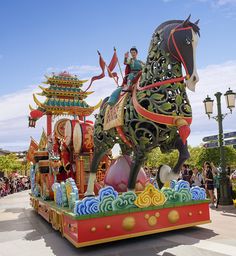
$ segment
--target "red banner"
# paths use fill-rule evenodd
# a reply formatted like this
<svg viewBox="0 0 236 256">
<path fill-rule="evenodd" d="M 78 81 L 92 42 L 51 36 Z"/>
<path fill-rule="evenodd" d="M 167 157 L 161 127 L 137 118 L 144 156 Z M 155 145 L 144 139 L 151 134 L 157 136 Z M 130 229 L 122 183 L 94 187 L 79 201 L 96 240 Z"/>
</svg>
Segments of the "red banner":
<svg viewBox="0 0 236 256">
<path fill-rule="evenodd" d="M 34 162 L 34 152 L 38 150 L 38 144 L 32 137 L 31 140 L 28 152 L 27 151 L 27 155 L 26 157 L 28 162 Z"/>
<path fill-rule="evenodd" d="M 99 64 L 101 68 L 102 72 L 100 75 L 92 77 L 90 83 L 88 87 L 85 91 L 86 91 L 91 87 L 92 83 L 96 80 L 103 79 L 101 78 L 105 77 L 105 63 L 99 51 L 98 50 L 99 58 Z"/>
<path fill-rule="evenodd" d="M 116 50 L 114 50 L 114 53 L 110 63 L 108 66 L 108 69 L 107 67 L 109 77 L 115 77 L 117 80 L 118 82 L 118 76 L 116 72 L 112 72 L 116 66 L 118 62 L 118 58 L 116 52 Z"/>
</svg>

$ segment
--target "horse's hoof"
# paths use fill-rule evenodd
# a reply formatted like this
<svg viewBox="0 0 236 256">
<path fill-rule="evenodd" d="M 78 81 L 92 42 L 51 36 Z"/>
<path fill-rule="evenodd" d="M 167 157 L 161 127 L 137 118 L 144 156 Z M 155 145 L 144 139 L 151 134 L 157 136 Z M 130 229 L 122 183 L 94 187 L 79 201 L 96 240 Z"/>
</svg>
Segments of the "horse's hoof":
<svg viewBox="0 0 236 256">
<path fill-rule="evenodd" d="M 159 190 L 160 189 L 164 186 L 164 183 L 161 182 L 160 177 L 160 171 L 162 166 L 160 166 L 157 171 L 156 175 L 156 179 Z"/>
</svg>

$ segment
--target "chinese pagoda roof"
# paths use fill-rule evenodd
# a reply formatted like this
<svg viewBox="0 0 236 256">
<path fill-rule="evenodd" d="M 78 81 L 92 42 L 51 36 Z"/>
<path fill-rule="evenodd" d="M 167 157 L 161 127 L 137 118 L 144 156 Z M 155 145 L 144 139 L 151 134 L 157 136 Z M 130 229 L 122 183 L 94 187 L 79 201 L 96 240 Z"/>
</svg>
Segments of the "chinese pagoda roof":
<svg viewBox="0 0 236 256">
<path fill-rule="evenodd" d="M 89 95 L 93 93 L 93 91 L 89 92 L 85 92 L 83 91 L 79 88 L 75 87 L 59 86 L 55 85 L 51 85 L 49 88 L 45 88 L 41 86 L 38 87 L 41 89 L 42 89 L 42 91 L 41 93 L 37 93 L 37 95 L 49 97 L 54 96 L 65 97 L 63 96 L 72 97 L 77 97 L 81 99 L 85 98 Z"/>
<path fill-rule="evenodd" d="M 62 114 L 70 115 L 87 116 L 91 115 L 93 111 L 100 107 L 102 100 L 96 105 L 94 106 L 90 106 L 84 101 L 82 101 L 74 99 L 69 99 L 53 98 L 49 98 L 43 103 L 42 103 L 38 100 L 34 94 L 33 93 L 33 97 L 34 101 L 40 109 L 41 111 L 55 115 L 64 115 Z"/>
<path fill-rule="evenodd" d="M 88 81 L 89 80 L 79 80 L 77 76 L 74 76 L 65 71 L 63 72 L 62 72 L 57 75 L 54 75 L 54 73 L 51 77 L 45 76 L 47 80 L 47 81 L 43 82 L 46 84 L 57 85 L 66 85 L 79 86 L 79 87 L 84 83 Z"/>
</svg>

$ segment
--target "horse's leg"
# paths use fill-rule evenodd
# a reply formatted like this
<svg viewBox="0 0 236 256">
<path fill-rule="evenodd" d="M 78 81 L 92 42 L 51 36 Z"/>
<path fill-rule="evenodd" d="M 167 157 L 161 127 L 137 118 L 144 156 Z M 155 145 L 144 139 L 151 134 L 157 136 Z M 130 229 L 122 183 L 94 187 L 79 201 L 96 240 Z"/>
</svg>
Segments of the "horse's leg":
<svg viewBox="0 0 236 256">
<path fill-rule="evenodd" d="M 140 151 L 134 151 L 134 160 L 132 161 L 130 173 L 128 183 L 128 190 L 133 190 L 134 192 L 135 188 L 136 182 L 139 171 L 142 166 L 142 165 L 146 159 L 146 154 Z"/>
<path fill-rule="evenodd" d="M 184 163 L 190 156 L 187 145 L 187 141 L 186 144 L 183 144 L 182 140 L 178 135 L 174 144 L 174 149 L 177 149 L 179 152 L 179 157 L 177 162 L 172 171 L 169 166 L 165 165 L 162 165 L 159 169 L 157 173 L 157 177 L 156 177 L 158 184 L 159 188 L 162 188 L 165 182 L 175 179 L 178 179 L 180 171 L 181 168 Z"/>
<path fill-rule="evenodd" d="M 104 144 L 103 147 L 96 147 L 94 151 L 93 157 L 90 169 L 89 179 L 88 182 L 87 191 L 85 192 L 85 196 L 90 196 L 94 195 L 94 182 L 96 178 L 96 173 L 99 166 L 100 162 L 106 153 L 110 148 L 111 147 L 104 147 Z"/>
</svg>

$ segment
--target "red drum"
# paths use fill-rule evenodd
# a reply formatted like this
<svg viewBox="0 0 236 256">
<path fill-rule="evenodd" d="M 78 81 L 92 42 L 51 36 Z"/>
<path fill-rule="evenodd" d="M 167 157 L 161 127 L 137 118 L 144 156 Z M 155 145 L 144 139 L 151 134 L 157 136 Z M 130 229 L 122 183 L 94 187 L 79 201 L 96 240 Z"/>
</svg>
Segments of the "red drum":
<svg viewBox="0 0 236 256">
<path fill-rule="evenodd" d="M 82 132 L 81 125 L 78 123 L 76 123 L 73 130 L 73 144 L 74 152 L 76 153 L 80 153 L 82 145 Z"/>
<path fill-rule="evenodd" d="M 67 147 L 71 145 L 73 146 L 73 148 L 74 152 L 78 154 L 81 153 L 90 152 L 91 149 L 92 151 L 94 147 L 93 136 L 94 129 L 93 122 L 91 121 L 82 122 L 77 120 L 68 120 L 65 125 L 65 143 Z"/>
<path fill-rule="evenodd" d="M 69 119 L 65 118 L 61 119 L 60 119 L 55 123 L 54 128 L 54 133 L 56 137 L 60 139 L 64 138 L 65 129 L 65 125 L 67 121 L 71 121 Z"/>
<path fill-rule="evenodd" d="M 68 146 L 72 144 L 73 142 L 73 131 L 76 124 L 80 122 L 77 120 L 67 120 L 65 124 L 65 133 L 64 131 L 65 144 Z"/>
<path fill-rule="evenodd" d="M 92 123 L 92 121 L 86 121 L 85 123 L 81 123 L 80 125 L 82 130 L 82 138 L 83 136 L 82 143 L 82 152 L 90 152 L 90 150 L 93 150 L 94 146 L 93 134 L 94 132 L 94 127 Z"/>
</svg>

